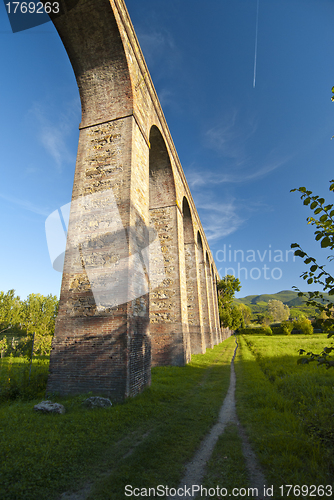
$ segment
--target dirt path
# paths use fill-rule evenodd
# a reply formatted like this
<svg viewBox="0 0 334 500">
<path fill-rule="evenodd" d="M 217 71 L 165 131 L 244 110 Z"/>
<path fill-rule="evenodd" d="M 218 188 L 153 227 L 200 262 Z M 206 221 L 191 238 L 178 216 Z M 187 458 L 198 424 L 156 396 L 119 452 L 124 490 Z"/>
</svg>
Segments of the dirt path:
<svg viewBox="0 0 334 500">
<path fill-rule="evenodd" d="M 238 421 L 235 404 L 235 391 L 236 379 L 234 367 L 234 361 L 236 353 L 238 347 L 237 338 L 235 338 L 236 346 L 231 363 L 231 372 L 229 389 L 219 413 L 218 422 L 214 425 L 209 433 L 204 439 L 194 457 L 186 466 L 186 472 L 180 483 L 179 487 L 184 488 L 185 484 L 187 488 L 197 485 L 201 485 L 205 474 L 205 469 L 206 463 L 210 458 L 219 437 L 223 433 L 227 423 L 233 423 L 237 425 L 239 430 L 239 434 L 242 440 L 242 446 L 250 481 L 251 487 L 258 489 L 257 500 L 264 500 L 268 497 L 263 496 L 263 488 L 266 483 L 265 477 L 257 461 L 256 456 L 252 450 L 245 432 Z M 168 497 L 168 500 L 184 500 L 184 496 Z M 197 492 L 192 496 L 185 497 L 190 500 L 196 498 Z"/>
<path fill-rule="evenodd" d="M 245 432 L 239 422 L 237 417 L 235 403 L 235 391 L 236 379 L 234 367 L 234 361 L 238 345 L 237 340 L 235 337 L 236 345 L 233 357 L 231 363 L 231 372 L 229 389 L 219 413 L 218 422 L 214 425 L 209 433 L 204 439 L 192 460 L 187 464 L 185 475 L 181 481 L 179 487 L 183 489 L 185 484 L 189 488 L 194 485 L 201 485 L 205 474 L 205 467 L 207 462 L 210 458 L 219 437 L 223 433 L 227 423 L 233 423 L 237 425 L 239 430 L 239 434 L 242 440 L 242 447 L 249 475 L 250 484 L 252 488 L 257 488 L 259 493 L 256 500 L 264 500 L 269 497 L 263 496 L 263 486 L 267 483 L 257 460 L 256 456 L 252 450 Z M 93 485 L 93 482 L 87 482 L 82 489 L 76 492 L 71 492 L 63 493 L 59 500 L 86 500 L 89 495 Z M 140 439 L 123 458 L 130 455 L 141 441 Z M 166 500 L 184 500 L 184 497 L 174 496 Z M 190 500 L 196 498 L 197 494 L 193 496 L 185 496 Z"/>
</svg>

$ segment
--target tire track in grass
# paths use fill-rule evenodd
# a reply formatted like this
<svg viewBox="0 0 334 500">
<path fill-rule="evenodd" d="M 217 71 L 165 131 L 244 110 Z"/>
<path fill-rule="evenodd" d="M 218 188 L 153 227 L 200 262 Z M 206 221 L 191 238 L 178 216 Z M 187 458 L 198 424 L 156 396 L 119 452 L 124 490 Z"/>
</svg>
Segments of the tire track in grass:
<svg viewBox="0 0 334 500">
<path fill-rule="evenodd" d="M 191 494 L 186 496 L 187 499 L 195 499 L 198 495 L 197 488 L 193 488 L 202 484 L 204 477 L 206 464 L 210 458 L 217 443 L 218 439 L 223 433 L 227 424 L 232 423 L 238 425 L 239 433 L 242 440 L 242 448 L 252 488 L 256 488 L 258 493 L 255 497 L 259 500 L 264 500 L 268 497 L 262 496 L 263 488 L 266 483 L 266 480 L 248 441 L 246 434 L 240 425 L 236 414 L 235 397 L 235 391 L 236 379 L 234 367 L 234 361 L 238 347 L 237 337 L 235 337 L 236 345 L 231 363 L 231 372 L 229 389 L 219 413 L 218 421 L 204 439 L 201 443 L 199 448 L 191 461 L 187 464 L 185 474 L 180 483 L 178 488 L 182 489 L 182 496 L 176 495 L 168 497 L 168 500 L 182 500 L 185 498 L 184 491 L 185 486 Z"/>
</svg>

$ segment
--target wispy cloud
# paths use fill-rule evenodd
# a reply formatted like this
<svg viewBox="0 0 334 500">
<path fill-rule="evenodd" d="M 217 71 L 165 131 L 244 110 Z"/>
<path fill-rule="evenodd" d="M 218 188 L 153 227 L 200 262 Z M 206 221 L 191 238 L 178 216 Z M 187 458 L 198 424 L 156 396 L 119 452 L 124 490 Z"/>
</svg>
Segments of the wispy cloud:
<svg viewBox="0 0 334 500">
<path fill-rule="evenodd" d="M 158 95 L 161 106 L 164 107 L 166 106 L 174 103 L 173 94 L 171 91 L 165 88 L 162 88 L 162 89 L 158 91 Z"/>
<path fill-rule="evenodd" d="M 250 161 L 248 168 L 241 171 L 234 171 L 232 163 L 227 166 L 226 165 L 217 171 L 210 171 L 193 167 L 187 173 L 187 179 L 188 183 L 191 188 L 201 188 L 199 187 L 228 183 L 244 183 L 262 178 L 283 165 L 292 158 L 288 155 L 287 157 L 266 162 L 265 160 L 262 165 L 257 168 L 252 165 Z"/>
<path fill-rule="evenodd" d="M 41 168 L 32 165 L 30 166 L 25 167 L 24 174 L 25 177 L 38 174 L 41 173 Z"/>
<path fill-rule="evenodd" d="M 144 32 L 139 30 L 137 33 L 144 56 L 148 66 L 152 66 L 156 63 L 161 61 L 161 57 L 170 54 L 171 51 L 175 53 L 176 47 L 173 38 L 167 30 L 159 31 Z"/>
<path fill-rule="evenodd" d="M 245 115 L 235 108 L 228 111 L 225 115 L 215 127 L 211 127 L 204 133 L 204 145 L 208 148 L 214 150 L 224 157 L 233 159 L 236 165 L 242 165 L 248 158 L 245 147 L 250 138 L 256 133 L 257 127 L 257 122 L 254 116 Z"/>
<path fill-rule="evenodd" d="M 37 122 L 38 137 L 45 149 L 52 157 L 58 170 L 61 171 L 64 164 L 75 162 L 75 156 L 71 151 L 67 143 L 69 134 L 72 133 L 78 122 L 78 116 L 80 116 L 80 104 L 78 99 L 73 99 L 66 107 L 66 112 L 58 114 L 53 111 L 51 120 L 50 118 L 51 112 L 49 106 L 41 103 L 35 103 L 30 111 L 35 118 Z"/>
<path fill-rule="evenodd" d="M 219 162 L 217 167 L 217 159 L 215 159 L 215 170 L 199 168 L 193 164 L 187 173 L 188 184 L 193 188 L 200 188 L 205 186 L 228 183 L 243 183 L 259 179 L 266 176 L 289 161 L 294 155 L 284 154 L 276 147 L 267 152 L 265 147 L 259 148 L 254 147 L 256 136 L 258 129 L 258 123 L 256 117 L 251 115 L 246 115 L 235 108 L 228 111 L 216 126 L 208 128 L 204 134 L 203 142 L 205 147 L 215 152 Z"/>
<path fill-rule="evenodd" d="M 271 211 L 272 207 L 257 198 L 256 200 L 250 199 L 236 198 L 226 193 L 222 195 L 224 200 L 210 189 L 208 190 L 194 191 L 194 199 L 207 239 L 211 241 L 226 237 L 240 229 L 255 213 L 267 211 Z"/>
<path fill-rule="evenodd" d="M 35 205 L 29 201 L 21 199 L 11 196 L 0 193 L 0 198 L 25 210 L 35 213 L 39 215 L 47 216 L 50 214 L 50 210 L 45 208 L 40 207 L 36 205 Z"/>
<path fill-rule="evenodd" d="M 236 198 L 228 195 L 224 196 L 224 199 L 219 198 L 210 190 L 204 191 L 202 190 L 194 193 L 194 199 L 206 236 L 209 241 L 216 240 L 220 238 L 225 237 L 233 233 L 239 229 L 247 219 L 247 209 L 245 210 L 242 203 L 236 202 Z"/>
<path fill-rule="evenodd" d="M 229 235 L 238 230 L 241 225 L 247 220 L 242 218 L 238 215 L 238 209 L 233 201 L 223 203 L 212 203 L 212 202 L 196 204 L 199 210 L 201 219 L 208 241 L 212 241 Z"/>
</svg>

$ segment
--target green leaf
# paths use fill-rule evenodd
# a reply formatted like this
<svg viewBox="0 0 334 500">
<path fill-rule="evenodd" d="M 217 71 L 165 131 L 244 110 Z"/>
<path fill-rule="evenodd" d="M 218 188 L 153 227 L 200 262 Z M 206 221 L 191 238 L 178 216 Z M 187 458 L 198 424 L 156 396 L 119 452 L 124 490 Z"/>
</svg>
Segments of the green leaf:
<svg viewBox="0 0 334 500">
<path fill-rule="evenodd" d="M 313 273 L 314 272 L 317 270 L 318 266 L 319 265 L 312 265 L 310 269 Z"/>
<path fill-rule="evenodd" d="M 325 214 L 321 216 L 320 219 L 321 222 L 325 222 L 327 219 L 327 214 Z"/>
<path fill-rule="evenodd" d="M 309 278 L 307 281 L 308 284 L 312 284 L 313 282 L 313 278 Z"/>
<path fill-rule="evenodd" d="M 306 192 L 306 188 L 304 187 L 299 187 L 299 191 L 302 192 Z"/>
<path fill-rule="evenodd" d="M 322 210 L 322 208 L 318 207 L 314 212 L 315 215 L 319 214 Z"/>
<path fill-rule="evenodd" d="M 294 243 L 289 246 L 292 248 L 300 247 L 299 246 L 299 244 L 295 243 Z"/>
<path fill-rule="evenodd" d="M 306 253 L 300 250 L 296 250 L 294 253 L 295 256 L 298 256 L 302 258 L 306 256 Z"/>
<path fill-rule="evenodd" d="M 331 241 L 328 236 L 327 236 L 323 238 L 321 242 L 321 247 L 324 248 L 325 248 L 331 245 Z"/>
<path fill-rule="evenodd" d="M 312 210 L 317 207 L 317 202 L 313 201 L 310 206 L 310 207 Z"/>
<path fill-rule="evenodd" d="M 308 205 L 310 203 L 311 199 L 308 197 L 309 198 L 305 198 L 303 202 L 305 204 L 303 205 Z"/>
</svg>

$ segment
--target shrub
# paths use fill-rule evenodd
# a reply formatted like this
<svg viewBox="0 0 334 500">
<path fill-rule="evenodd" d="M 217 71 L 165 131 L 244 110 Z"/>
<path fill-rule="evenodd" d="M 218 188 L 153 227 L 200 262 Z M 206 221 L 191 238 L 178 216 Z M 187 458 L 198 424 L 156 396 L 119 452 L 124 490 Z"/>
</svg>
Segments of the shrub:
<svg viewBox="0 0 334 500">
<path fill-rule="evenodd" d="M 293 323 L 288 321 L 285 321 L 281 323 L 281 326 L 282 334 L 289 335 L 290 335 L 293 328 Z"/>
<path fill-rule="evenodd" d="M 273 335 L 273 332 L 271 328 L 269 327 L 271 326 L 266 326 L 268 327 L 264 327 L 265 333 L 266 335 L 271 336 Z"/>
<path fill-rule="evenodd" d="M 274 335 L 290 335 L 293 328 L 293 326 L 292 322 L 288 321 L 284 321 L 279 324 L 273 325 L 270 326 Z"/>
<path fill-rule="evenodd" d="M 299 319 L 294 321 L 293 324 L 293 329 L 295 330 L 299 330 L 301 333 L 306 334 L 308 335 L 313 334 L 313 327 L 310 320 L 306 318 L 301 318 Z"/>
<path fill-rule="evenodd" d="M 270 327 L 262 326 L 261 327 L 257 327 L 253 328 L 249 327 L 243 328 L 238 329 L 238 333 L 241 334 L 247 334 L 264 335 L 262 334 L 268 335 L 272 335 L 273 333 L 271 328 Z"/>
</svg>

